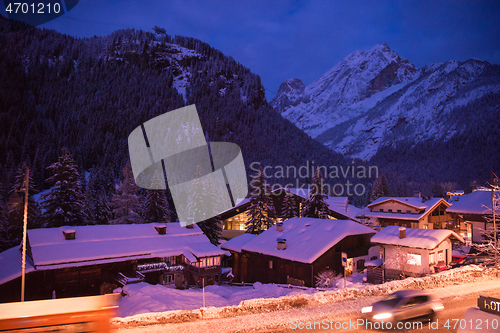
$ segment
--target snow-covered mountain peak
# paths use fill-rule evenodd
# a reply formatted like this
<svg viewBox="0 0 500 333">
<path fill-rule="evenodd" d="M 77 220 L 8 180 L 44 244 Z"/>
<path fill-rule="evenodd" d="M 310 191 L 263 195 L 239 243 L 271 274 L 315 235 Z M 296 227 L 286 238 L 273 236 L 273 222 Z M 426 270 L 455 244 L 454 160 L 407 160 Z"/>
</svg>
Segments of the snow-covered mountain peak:
<svg viewBox="0 0 500 333">
<path fill-rule="evenodd" d="M 450 138 L 464 129 L 463 125 L 457 120 L 457 125 L 445 127 L 441 123 L 446 120 L 452 123 L 456 120 L 448 120 L 455 110 L 465 106 L 472 102 L 500 92 L 500 67 L 478 60 L 469 60 L 462 62 L 455 60 L 428 65 L 419 70 L 407 60 L 401 57 L 386 44 L 378 44 L 369 50 L 361 51 L 354 51 L 316 80 L 305 88 L 301 102 L 285 110 L 282 115 L 294 123 L 312 137 L 338 152 L 354 157 L 369 159 L 383 146 L 390 145 L 400 140 L 407 140 L 409 134 L 414 138 L 414 142 L 435 138 Z"/>
<path fill-rule="evenodd" d="M 301 102 L 305 88 L 304 83 L 300 79 L 295 78 L 284 81 L 280 86 L 277 95 L 270 101 L 270 105 L 279 113 L 281 113 L 285 111 L 292 106 L 296 106 Z"/>
</svg>

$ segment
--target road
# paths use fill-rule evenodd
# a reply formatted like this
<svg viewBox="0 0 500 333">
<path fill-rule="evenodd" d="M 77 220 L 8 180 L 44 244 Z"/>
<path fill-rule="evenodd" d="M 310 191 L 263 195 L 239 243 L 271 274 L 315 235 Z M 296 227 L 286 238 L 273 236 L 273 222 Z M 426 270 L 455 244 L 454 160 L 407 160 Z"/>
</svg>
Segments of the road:
<svg viewBox="0 0 500 333">
<path fill-rule="evenodd" d="M 137 333 L 156 332 L 160 333 L 177 332 L 181 333 L 208 332 L 317 332 L 373 332 L 388 331 L 384 329 L 377 329 L 367 330 L 361 326 L 346 325 L 350 321 L 356 323 L 362 307 L 367 306 L 383 298 L 383 296 L 372 296 L 348 301 L 315 305 L 274 312 L 260 313 L 217 319 L 181 323 L 145 326 L 133 326 L 126 328 L 121 328 L 117 331 L 121 333 Z M 458 327 L 453 328 L 454 323 L 452 319 L 461 319 L 468 308 L 477 306 L 477 299 L 480 294 L 500 298 L 500 281 L 485 281 L 476 283 L 449 286 L 444 288 L 433 289 L 432 292 L 442 299 L 445 308 L 434 320 L 431 328 L 429 328 L 429 319 L 421 319 L 422 328 L 404 330 L 392 330 L 396 332 L 456 332 Z M 449 318 L 451 328 L 447 328 L 443 326 Z M 344 329 L 338 326 L 345 322 Z M 324 329 L 331 324 L 332 329 Z M 336 326 L 340 329 L 335 329 L 335 322 L 339 322 Z M 316 321 L 316 330 L 312 327 Z"/>
</svg>

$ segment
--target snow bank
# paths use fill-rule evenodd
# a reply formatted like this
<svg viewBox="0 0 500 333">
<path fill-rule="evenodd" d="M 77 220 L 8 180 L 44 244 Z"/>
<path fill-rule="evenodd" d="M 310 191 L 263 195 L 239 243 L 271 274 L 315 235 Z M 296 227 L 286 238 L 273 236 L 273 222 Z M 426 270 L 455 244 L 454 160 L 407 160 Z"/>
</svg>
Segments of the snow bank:
<svg viewBox="0 0 500 333">
<path fill-rule="evenodd" d="M 305 290 L 281 288 L 276 285 L 255 283 L 254 287 L 241 287 L 209 286 L 205 288 L 205 294 L 208 307 L 200 308 L 202 300 L 202 289 L 179 290 L 171 289 L 160 286 L 141 285 L 125 286 L 125 292 L 131 293 L 118 302 L 122 315 L 127 315 L 133 308 L 128 302 L 132 304 L 136 302 L 135 311 L 139 310 L 143 312 L 160 311 L 165 312 L 144 313 L 124 318 L 113 318 L 113 324 L 118 327 L 174 323 L 232 317 L 240 315 L 269 312 L 361 298 L 388 294 L 401 289 L 430 289 L 479 281 L 498 280 L 495 269 L 486 269 L 475 265 L 471 265 L 420 278 L 411 278 L 393 281 L 378 285 L 368 285 L 361 282 L 363 274 L 352 280 L 346 289 L 334 290 L 319 292 L 312 287 Z M 186 308 L 182 310 L 178 309 L 156 310 L 174 306 Z M 343 287 L 343 278 L 337 282 Z M 159 302 L 161 298 L 165 303 Z"/>
</svg>

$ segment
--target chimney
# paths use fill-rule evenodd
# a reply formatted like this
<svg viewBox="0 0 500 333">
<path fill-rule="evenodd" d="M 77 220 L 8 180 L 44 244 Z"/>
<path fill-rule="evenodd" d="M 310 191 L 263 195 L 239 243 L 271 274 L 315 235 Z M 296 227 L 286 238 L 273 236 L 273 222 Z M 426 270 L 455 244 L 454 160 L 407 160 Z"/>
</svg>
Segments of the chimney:
<svg viewBox="0 0 500 333">
<path fill-rule="evenodd" d="M 188 217 L 187 220 L 186 224 L 186 228 L 188 228 L 193 229 L 194 227 L 194 218 L 192 217 Z"/>
<path fill-rule="evenodd" d="M 164 224 L 159 224 L 155 226 L 156 231 L 161 235 L 165 235 L 166 233 L 167 226 Z"/>
<path fill-rule="evenodd" d="M 401 239 L 406 238 L 406 229 L 405 227 L 401 227 L 397 230 L 399 230 L 399 238 Z"/>
<path fill-rule="evenodd" d="M 282 232 L 283 230 L 283 224 L 284 223 L 281 222 L 277 223 L 276 228 L 277 232 Z"/>
<path fill-rule="evenodd" d="M 65 240 L 74 240 L 76 237 L 76 231 L 73 229 L 71 229 L 67 228 L 69 229 L 64 229 L 62 230 Z"/>
<path fill-rule="evenodd" d="M 277 238 L 277 246 L 278 250 L 285 250 L 286 248 L 286 239 L 282 238 Z"/>
<path fill-rule="evenodd" d="M 414 191 L 414 197 L 417 198 L 421 198 L 421 192 L 419 191 Z"/>
</svg>

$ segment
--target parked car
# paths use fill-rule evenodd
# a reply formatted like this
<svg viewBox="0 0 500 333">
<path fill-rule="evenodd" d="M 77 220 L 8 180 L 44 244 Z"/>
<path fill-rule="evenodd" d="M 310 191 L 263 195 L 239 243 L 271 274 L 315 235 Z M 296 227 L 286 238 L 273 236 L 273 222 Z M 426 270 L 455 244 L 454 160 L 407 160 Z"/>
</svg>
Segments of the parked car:
<svg viewBox="0 0 500 333">
<path fill-rule="evenodd" d="M 379 301 L 368 307 L 362 308 L 362 315 L 367 319 L 371 321 L 390 321 L 395 322 L 426 316 L 434 317 L 436 313 L 444 309 L 443 302 L 432 295 L 423 290 L 401 290 L 387 296 L 384 300 Z"/>
<path fill-rule="evenodd" d="M 437 273 L 438 273 L 447 269 L 448 269 L 449 266 L 445 264 L 447 263 L 444 262 L 440 262 L 442 263 L 437 263 L 434 267 L 434 272 Z"/>
<path fill-rule="evenodd" d="M 451 268 L 453 268 L 460 267 L 464 265 L 467 259 L 467 256 L 465 255 L 453 255 L 452 258 L 452 260 L 450 264 Z"/>
</svg>

